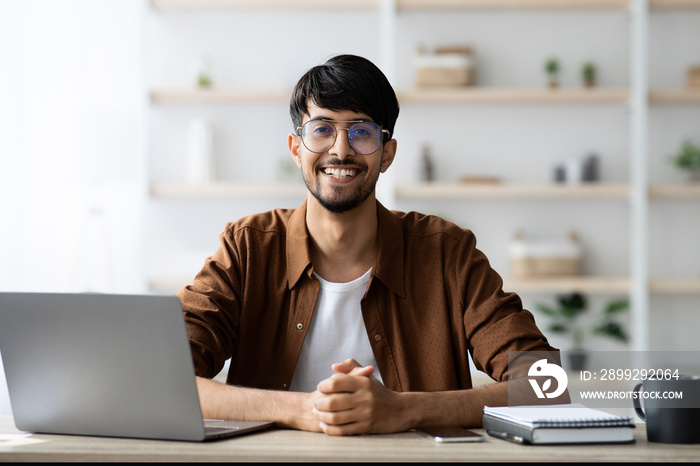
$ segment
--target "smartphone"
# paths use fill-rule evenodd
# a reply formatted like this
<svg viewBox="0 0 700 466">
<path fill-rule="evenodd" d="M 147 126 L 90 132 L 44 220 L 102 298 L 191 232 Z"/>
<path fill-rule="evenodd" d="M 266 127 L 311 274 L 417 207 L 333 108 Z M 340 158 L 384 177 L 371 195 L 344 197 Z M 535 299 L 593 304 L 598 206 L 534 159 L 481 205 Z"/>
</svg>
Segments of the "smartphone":
<svg viewBox="0 0 700 466">
<path fill-rule="evenodd" d="M 439 443 L 462 442 L 479 442 L 484 440 L 484 436 L 464 428 L 460 427 L 430 427 L 426 428 L 416 429 L 416 433 L 422 436 L 430 438 Z"/>
</svg>

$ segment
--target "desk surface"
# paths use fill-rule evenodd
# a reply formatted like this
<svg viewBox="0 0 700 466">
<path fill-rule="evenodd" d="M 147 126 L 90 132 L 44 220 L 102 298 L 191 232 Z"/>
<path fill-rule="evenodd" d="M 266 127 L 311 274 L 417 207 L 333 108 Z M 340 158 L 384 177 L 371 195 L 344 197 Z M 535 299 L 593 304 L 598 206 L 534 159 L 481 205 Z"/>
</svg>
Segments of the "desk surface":
<svg viewBox="0 0 700 466">
<path fill-rule="evenodd" d="M 322 434 L 276 429 L 224 440 L 202 443 L 36 434 L 31 437 L 42 443 L 11 446 L 0 441 L 0 462 L 57 462 L 61 461 L 84 462 L 128 461 L 171 462 L 181 461 L 276 462 L 286 461 L 317 462 L 339 461 L 406 462 L 473 461 L 584 462 L 649 462 L 700 461 L 700 445 L 670 445 L 647 442 L 645 426 L 639 423 L 636 430 L 636 444 L 572 446 L 528 446 L 514 444 L 487 436 L 484 442 L 440 445 L 411 433 L 346 437 L 333 437 Z M 17 433 L 11 416 L 0 416 L 0 433 Z"/>
</svg>

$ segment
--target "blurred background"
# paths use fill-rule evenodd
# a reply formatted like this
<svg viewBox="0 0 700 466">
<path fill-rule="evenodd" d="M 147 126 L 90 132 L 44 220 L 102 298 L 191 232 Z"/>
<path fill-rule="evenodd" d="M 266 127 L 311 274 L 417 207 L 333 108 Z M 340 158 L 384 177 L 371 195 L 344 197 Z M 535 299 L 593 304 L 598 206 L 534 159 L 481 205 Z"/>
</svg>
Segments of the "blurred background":
<svg viewBox="0 0 700 466">
<path fill-rule="evenodd" d="M 517 1 L 321 0 L 0 0 L 0 291 L 172 293 L 189 282 L 215 248 L 226 221 L 275 207 L 296 208 L 306 195 L 287 149 L 287 134 L 293 130 L 288 111 L 289 91 L 308 68 L 340 53 L 362 54 L 380 66 L 395 86 L 402 107 L 395 133 L 399 153 L 389 172 L 380 179 L 379 198 L 388 208 L 438 214 L 474 231 L 479 244 L 510 290 L 518 292 L 546 331 L 574 295 L 585 297 L 580 323 L 588 334 L 585 344 L 596 348 L 681 351 L 698 350 L 696 333 L 700 325 L 700 188 L 693 171 L 672 163 L 672 156 L 683 151 L 692 158 L 700 142 L 700 1 L 528 0 Z M 574 350 L 579 344 L 568 332 L 551 331 L 553 345 Z M 594 331 L 613 320 L 628 338 Z M 604 310 L 620 300 L 630 302 L 608 316 Z"/>
</svg>

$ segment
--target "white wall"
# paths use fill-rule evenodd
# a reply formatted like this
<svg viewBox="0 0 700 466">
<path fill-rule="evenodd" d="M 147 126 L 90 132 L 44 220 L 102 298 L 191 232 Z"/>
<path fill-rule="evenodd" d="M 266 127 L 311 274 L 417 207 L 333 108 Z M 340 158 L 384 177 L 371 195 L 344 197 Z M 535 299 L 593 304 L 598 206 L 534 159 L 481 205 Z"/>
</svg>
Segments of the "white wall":
<svg viewBox="0 0 700 466">
<path fill-rule="evenodd" d="M 3 58 L 3 71 L 0 75 L 0 193 L 3 214 L 0 235 L 0 290 L 136 292 L 142 290 L 140 237 L 141 163 L 142 98 L 141 33 L 141 10 L 143 5 L 140 0 L 1 0 L 0 5 L 0 54 Z"/>
</svg>

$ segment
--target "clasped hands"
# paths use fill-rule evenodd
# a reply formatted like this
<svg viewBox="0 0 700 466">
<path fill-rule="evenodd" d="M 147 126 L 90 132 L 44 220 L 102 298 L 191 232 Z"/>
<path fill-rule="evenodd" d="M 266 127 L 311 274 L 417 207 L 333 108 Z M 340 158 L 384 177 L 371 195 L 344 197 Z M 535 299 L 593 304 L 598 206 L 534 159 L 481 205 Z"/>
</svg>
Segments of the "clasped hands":
<svg viewBox="0 0 700 466">
<path fill-rule="evenodd" d="M 352 358 L 340 363 L 333 364 L 332 368 L 336 373 L 319 383 L 316 390 L 308 395 L 310 412 L 307 411 L 306 425 L 301 427 L 308 430 L 325 432 L 330 435 L 351 435 L 365 433 L 383 433 L 403 431 L 409 428 L 408 423 L 403 419 L 401 405 L 401 394 L 387 388 L 373 376 L 374 368 L 370 366 L 362 366 Z"/>
</svg>

